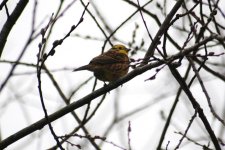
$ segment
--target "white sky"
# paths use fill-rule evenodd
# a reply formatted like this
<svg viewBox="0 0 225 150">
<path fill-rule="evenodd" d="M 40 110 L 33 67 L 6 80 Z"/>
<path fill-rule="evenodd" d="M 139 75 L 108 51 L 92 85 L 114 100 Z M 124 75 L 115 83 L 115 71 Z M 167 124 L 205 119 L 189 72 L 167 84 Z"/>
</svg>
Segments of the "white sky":
<svg viewBox="0 0 225 150">
<path fill-rule="evenodd" d="M 99 135 L 101 136 L 112 120 L 115 101 L 118 101 L 119 105 L 118 115 L 123 115 L 142 106 L 153 103 L 150 107 L 128 118 L 114 127 L 112 132 L 107 136 L 107 140 L 115 143 L 123 147 L 127 148 L 127 133 L 128 121 L 131 121 L 131 145 L 134 150 L 156 149 L 165 121 L 159 116 L 162 110 L 167 117 L 175 97 L 178 85 L 166 67 L 157 75 L 155 80 L 145 82 L 144 80 L 152 76 L 156 70 L 151 70 L 135 78 L 117 89 L 108 93 L 106 98 L 102 105 L 90 122 L 86 125 L 92 135 Z M 39 98 L 37 88 L 36 74 L 25 76 L 12 77 L 0 96 L 0 114 L 1 124 L 0 122 L 1 134 L 3 139 L 44 117 Z M 49 57 L 46 63 L 49 69 L 74 68 L 87 64 L 93 57 L 100 54 L 103 43 L 103 41 L 84 40 L 84 39 L 71 36 L 64 41 L 62 45 L 58 46 L 54 57 Z M 30 32 L 31 18 L 33 5 L 33 1 L 30 1 L 27 7 L 11 33 L 2 56 L 2 60 L 16 60 L 24 45 Z M 114 29 L 134 11 L 136 10 L 121 0 L 95 0 L 94 2 L 102 13 L 112 29 Z M 193 110 L 185 95 L 186 94 L 182 94 L 181 99 L 172 122 L 173 126 L 169 128 L 167 136 L 165 138 L 163 148 L 169 140 L 171 148 L 178 143 L 181 136 L 173 132 L 176 131 L 184 131 L 190 119 L 193 114 Z M 28 136 L 13 144 L 8 147 L 9 150 L 20 149 L 24 150 L 35 149 L 46 149 L 55 144 L 55 142 L 46 125 L 42 130 L 35 132 L 32 136 Z M 53 33 L 47 46 L 46 50 L 50 50 L 52 42 L 63 37 L 69 31 L 71 26 L 77 23 L 83 10 L 78 0 L 64 15 L 61 19 L 58 20 Z M 73 72 L 71 70 L 54 73 L 55 78 L 64 92 L 69 95 L 70 91 L 74 89 L 93 74 L 87 71 L 79 72 Z M 144 49 L 148 48 L 150 41 L 145 29 L 139 13 L 120 29 L 116 35 L 121 41 L 130 42 L 136 22 L 140 26 L 137 32 L 136 43 L 140 44 L 142 39 L 145 39 Z M 46 105 L 49 115 L 65 105 L 61 98 L 57 93 L 48 77 L 43 74 L 42 76 L 43 88 Z M 207 78 L 206 87 L 212 94 L 210 95 L 214 103 L 224 103 L 224 83 L 215 79 L 207 74 L 202 76 Z M 99 30 L 87 11 L 81 24 L 73 33 L 79 34 L 84 36 L 88 35 L 99 38 L 104 39 L 103 35 Z M 37 15 L 37 25 L 46 17 L 49 18 L 58 6 L 58 1 L 54 0 L 40 0 L 38 4 Z M 70 132 L 77 125 L 72 116 L 70 114 L 59 119 L 53 123 L 54 129 L 58 135 L 63 135 Z M 23 62 L 36 63 L 36 55 L 38 51 L 38 44 L 41 40 L 39 36 L 29 47 L 28 50 L 22 59 Z M 200 99 L 202 105 L 205 109 L 205 113 L 210 114 L 208 118 L 211 123 L 212 118 L 207 106 L 205 97 L 201 92 L 199 85 L 194 85 L 192 90 L 197 99 Z M 75 101 L 90 93 L 93 87 L 94 79 L 82 88 L 71 100 Z M 190 132 L 191 137 L 206 136 L 202 131 L 204 127 L 198 124 L 199 120 L 197 118 Z M 155 21 L 145 15 L 147 24 L 152 35 L 156 33 L 158 28 Z M 11 66 L 7 64 L 0 64 L 1 73 L 0 76 L 0 83 L 4 80 Z M 22 67 L 18 66 L 14 73 L 20 73 L 30 71 L 36 71 L 35 68 Z M 151 12 L 156 14 L 160 12 L 155 6 L 155 1 L 145 8 L 152 11 Z M 105 143 L 102 150 L 115 150 L 116 148 L 110 144 Z M 195 149 L 199 149 L 199 146 L 193 145 L 181 148 L 182 150 Z M 82 117 L 86 107 L 83 107 L 75 111 Z M 15 5 L 13 1 L 9 0 L 8 7 L 11 12 Z M 132 58 L 143 58 L 145 53 L 141 52 L 136 55 Z M 185 36 L 181 34 L 177 42 L 183 43 Z M 216 106 L 216 110 L 220 111 L 225 108 L 220 105 Z M 81 144 L 84 150 L 94 149 L 92 147 L 87 147 Z M 78 141 L 85 144 L 82 139 L 72 140 L 75 144 Z M 4 17 L 6 12 L 0 11 L 0 17 Z M 115 99 L 116 92 L 120 93 L 119 99 Z M 99 101 L 96 99 L 91 105 L 96 105 Z M 140 0 L 141 6 L 148 1 Z M 167 10 L 168 12 L 175 1 L 171 1 L 171 5 Z M 97 88 L 102 87 L 102 83 L 98 82 Z M 218 126 L 221 125 L 217 122 L 211 126 Z M 88 8 L 95 14 L 91 5 Z M 42 26 L 47 24 L 47 18 L 41 26 Z M 166 94 L 166 96 L 162 98 L 158 96 Z M 71 1 L 66 1 L 64 7 Z M 108 43 L 106 50 L 111 47 Z M 39 140 L 36 136 L 42 136 Z M 218 134 L 219 129 L 214 131 Z M 3 23 L 0 22 L 1 28 Z M 215 90 L 219 88 L 223 90 Z M 35 141 L 31 139 L 35 137 Z M 75 149 L 70 147 L 69 149 Z M 83 132 L 78 133 L 83 134 Z"/>
</svg>

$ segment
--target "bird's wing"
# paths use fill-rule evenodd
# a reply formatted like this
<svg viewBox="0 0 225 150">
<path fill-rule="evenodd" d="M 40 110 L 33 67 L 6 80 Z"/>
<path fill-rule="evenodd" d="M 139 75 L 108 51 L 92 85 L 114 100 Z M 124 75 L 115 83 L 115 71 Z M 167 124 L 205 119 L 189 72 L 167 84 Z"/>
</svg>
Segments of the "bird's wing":
<svg viewBox="0 0 225 150">
<path fill-rule="evenodd" d="M 122 61 L 113 58 L 109 56 L 103 55 L 105 56 L 101 55 L 99 56 L 98 56 L 92 59 L 90 63 L 91 64 L 97 64 L 104 65 L 118 63 Z"/>
</svg>

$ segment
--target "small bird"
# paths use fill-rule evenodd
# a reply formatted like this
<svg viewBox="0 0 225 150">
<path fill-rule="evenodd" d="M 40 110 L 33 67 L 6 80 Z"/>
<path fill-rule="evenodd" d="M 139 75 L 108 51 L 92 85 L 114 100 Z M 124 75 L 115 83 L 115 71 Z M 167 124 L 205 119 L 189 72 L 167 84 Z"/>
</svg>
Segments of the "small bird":
<svg viewBox="0 0 225 150">
<path fill-rule="evenodd" d="M 88 70 L 93 72 L 95 77 L 100 80 L 104 82 L 111 82 L 116 80 L 121 77 L 122 77 L 128 73 L 129 67 L 129 62 L 128 53 L 130 49 L 127 48 L 123 45 L 118 44 L 118 45 L 111 46 L 113 47 L 99 56 L 93 58 L 88 65 L 85 65 L 78 68 L 72 71 Z"/>
</svg>

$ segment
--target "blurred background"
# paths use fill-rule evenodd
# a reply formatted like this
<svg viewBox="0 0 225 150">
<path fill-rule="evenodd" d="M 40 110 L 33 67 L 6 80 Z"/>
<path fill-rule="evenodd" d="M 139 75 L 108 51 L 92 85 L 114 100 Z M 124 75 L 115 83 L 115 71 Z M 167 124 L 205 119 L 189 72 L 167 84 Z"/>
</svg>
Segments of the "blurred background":
<svg viewBox="0 0 225 150">
<path fill-rule="evenodd" d="M 134 60 L 137 68 L 139 62 L 143 59 L 152 41 L 165 19 L 178 1 L 157 0 L 153 1 L 143 0 L 138 1 L 122 0 L 95 0 L 91 1 L 67 0 L 34 0 L 28 2 L 9 34 L 1 54 L 0 65 L 0 83 L 1 87 L 0 96 L 0 136 L 2 140 L 29 126 L 39 120 L 45 117 L 41 103 L 37 77 L 37 55 L 40 54 L 42 58 L 51 51 L 54 41 L 64 38 L 73 25 L 77 25 L 81 18 L 85 7 L 89 2 L 82 21 L 62 43 L 55 48 L 55 54 L 46 58 L 41 74 L 42 92 L 46 109 L 49 115 L 78 100 L 104 86 L 103 82 L 95 80 L 92 73 L 87 71 L 71 72 L 75 68 L 89 63 L 92 58 L 111 48 L 112 44 L 123 44 L 132 49 L 128 56 Z M 62 145 L 65 149 L 75 150 L 80 148 L 84 150 L 100 149 L 105 150 L 128 149 L 138 150 L 157 149 L 175 149 L 179 145 L 181 150 L 215 149 L 208 132 L 192 106 L 189 99 L 183 91 L 179 94 L 180 86 L 166 65 L 160 65 L 139 75 L 115 89 L 93 100 L 89 106 L 85 105 L 51 123 L 55 132 L 60 139 L 68 137 Z M 213 39 L 208 43 L 201 46 L 196 53 L 189 54 L 199 72 L 200 77 L 206 90 L 204 93 L 202 85 L 198 78 L 193 79 L 196 73 L 185 56 L 181 64 L 177 69 L 182 76 L 186 76 L 186 84 L 193 82 L 190 87 L 192 94 L 203 110 L 206 117 L 217 138 L 222 149 L 224 148 L 225 138 L 225 128 L 223 123 L 225 118 L 225 101 L 224 97 L 225 83 L 225 75 L 224 42 Z M 174 55 L 214 34 L 224 37 L 225 21 L 224 1 L 197 1 L 185 0 L 174 16 L 173 21 L 161 38 L 154 55 L 153 63 Z M 57 145 L 47 125 L 40 130 L 34 132 L 10 145 L 6 149 L 12 150 L 45 149 L 53 149 Z M 13 12 L 22 0 L 4 0 L 1 2 L 0 21 L 1 32 L 3 31 L 6 21 L 10 19 L 9 15 Z M 82 120 L 86 113 L 89 118 L 82 128 L 78 128 L 81 123 L 75 118 L 73 112 Z M 46 43 L 42 43 L 41 31 L 45 30 Z M 204 27 L 205 31 L 198 42 L 199 34 Z M 167 131 L 163 134 L 166 122 L 168 122 Z M 143 18 L 139 10 L 141 5 Z M 206 55 L 206 51 L 214 53 Z M 166 57 L 160 55 L 160 50 Z M 40 43 L 42 47 L 40 52 L 39 47 Z M 131 72 L 135 68 L 129 68 Z M 171 112 L 171 119 L 168 118 Z M 105 39 L 110 38 L 110 42 Z M 205 97 L 208 93 L 209 98 Z M 179 144 L 182 137 L 183 141 Z M 182 16 L 177 18 L 178 14 Z M 211 102 L 212 106 L 208 107 Z"/>
</svg>

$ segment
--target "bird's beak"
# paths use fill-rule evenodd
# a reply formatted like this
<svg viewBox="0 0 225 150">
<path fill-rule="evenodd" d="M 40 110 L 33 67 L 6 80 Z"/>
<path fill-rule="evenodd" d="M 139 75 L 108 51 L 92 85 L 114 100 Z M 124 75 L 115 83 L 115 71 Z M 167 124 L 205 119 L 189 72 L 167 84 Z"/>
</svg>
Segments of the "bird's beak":
<svg viewBox="0 0 225 150">
<path fill-rule="evenodd" d="M 127 48 L 126 49 L 128 52 L 132 49 Z"/>
</svg>

